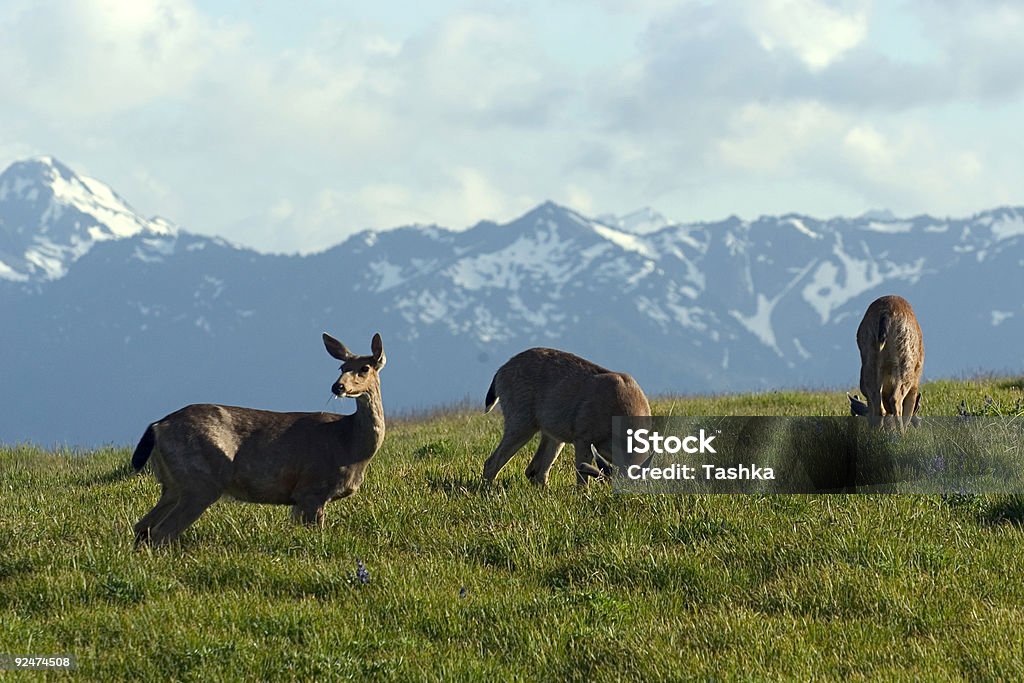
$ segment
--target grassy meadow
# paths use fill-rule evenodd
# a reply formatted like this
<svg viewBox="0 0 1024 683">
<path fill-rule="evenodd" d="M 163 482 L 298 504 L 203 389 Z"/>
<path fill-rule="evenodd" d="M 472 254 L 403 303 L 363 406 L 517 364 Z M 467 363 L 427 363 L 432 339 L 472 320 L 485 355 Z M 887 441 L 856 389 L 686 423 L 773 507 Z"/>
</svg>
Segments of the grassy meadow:
<svg viewBox="0 0 1024 683">
<path fill-rule="evenodd" d="M 390 422 L 387 438 L 357 496 L 328 505 L 324 531 L 295 526 L 287 508 L 222 502 L 209 509 L 171 548 L 133 551 L 132 525 L 155 503 L 159 487 L 150 473 L 128 474 L 129 446 L 88 452 L 51 452 L 28 446 L 0 446 L 0 654 L 75 654 L 78 676 L 93 680 L 690 680 L 838 679 L 1015 680 L 1024 675 L 1024 502 L 1015 498 L 902 496 L 636 496 L 613 494 L 606 485 L 575 488 L 570 446 L 556 463 L 548 489 L 533 488 L 522 474 L 535 443 L 514 458 L 492 487 L 480 484 L 481 465 L 501 436 L 502 418 L 477 411 Z M 656 400 L 654 413 L 681 415 L 841 415 L 849 410 L 843 393 L 791 393 Z M 924 387 L 925 414 L 956 414 L 958 410 L 1021 412 L 1022 381 L 994 379 L 934 382 Z M 64 676 L 53 672 L 0 672 L 0 678 L 27 680 Z"/>
</svg>

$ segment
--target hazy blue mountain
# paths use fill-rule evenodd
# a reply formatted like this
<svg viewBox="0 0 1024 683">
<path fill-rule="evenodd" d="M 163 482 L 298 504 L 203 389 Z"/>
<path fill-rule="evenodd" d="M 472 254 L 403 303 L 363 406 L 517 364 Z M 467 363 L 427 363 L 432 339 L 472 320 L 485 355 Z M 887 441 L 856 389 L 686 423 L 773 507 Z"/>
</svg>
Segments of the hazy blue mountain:
<svg viewBox="0 0 1024 683">
<path fill-rule="evenodd" d="M 41 158 L 15 164 L 0 176 L 0 378 L 6 391 L 0 423 L 0 441 L 84 444 L 133 442 L 149 422 L 189 402 L 216 402 L 284 410 L 351 410 L 353 406 L 327 400 L 338 364 L 324 352 L 318 335 L 327 330 L 358 351 L 368 351 L 371 334 L 381 331 L 389 361 L 382 377 L 387 411 L 423 409 L 468 398 L 480 404 L 495 369 L 511 355 L 530 346 L 560 347 L 633 374 L 649 393 L 701 393 L 793 387 L 835 387 L 838 404 L 856 383 L 859 360 L 853 336 L 863 310 L 878 295 L 897 292 L 912 300 L 925 333 L 925 377 L 1021 370 L 1024 332 L 1024 208 L 999 208 L 963 220 L 922 216 L 902 220 L 883 213 L 824 221 L 799 215 L 655 227 L 660 215 L 648 208 L 627 217 L 595 220 L 548 202 L 505 225 L 485 221 L 461 233 L 425 225 L 358 233 L 330 250 L 307 256 L 269 255 L 182 231 L 166 221 L 143 219 L 101 182 L 80 178 L 54 159 Z M 621 226 L 641 223 L 647 232 L 638 235 Z"/>
</svg>

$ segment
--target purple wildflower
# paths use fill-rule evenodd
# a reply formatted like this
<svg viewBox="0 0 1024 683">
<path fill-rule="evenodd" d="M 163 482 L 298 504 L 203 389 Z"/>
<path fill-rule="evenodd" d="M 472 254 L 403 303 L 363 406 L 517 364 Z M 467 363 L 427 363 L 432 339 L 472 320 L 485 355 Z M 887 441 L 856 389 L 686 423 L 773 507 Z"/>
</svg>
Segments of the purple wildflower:
<svg viewBox="0 0 1024 683">
<path fill-rule="evenodd" d="M 360 584 L 363 585 L 370 583 L 370 573 L 361 559 L 357 557 L 357 564 L 356 577 Z"/>
</svg>

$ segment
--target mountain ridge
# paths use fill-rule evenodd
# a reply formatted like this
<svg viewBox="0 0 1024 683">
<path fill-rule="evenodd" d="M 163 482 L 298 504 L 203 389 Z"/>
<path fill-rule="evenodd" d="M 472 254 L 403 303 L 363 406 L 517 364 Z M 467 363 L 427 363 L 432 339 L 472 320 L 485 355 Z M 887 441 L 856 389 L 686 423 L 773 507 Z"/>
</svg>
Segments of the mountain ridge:
<svg viewBox="0 0 1024 683">
<path fill-rule="evenodd" d="M 162 233 L 140 228 L 134 234 L 96 239 L 57 269 L 33 271 L 20 279 L 0 276 L 0 342 L 7 352 L 0 362 L 0 376 L 25 397 L 0 422 L 0 440 L 128 442 L 142 426 L 189 402 L 218 402 L 282 410 L 315 410 L 324 406 L 335 365 L 318 343 L 320 332 L 329 331 L 354 349 L 367 345 L 373 332 L 382 332 L 390 362 L 382 380 L 387 409 L 417 409 L 482 396 L 496 368 L 512 354 L 534 345 L 564 348 L 634 376 L 649 393 L 693 394 L 809 386 L 855 388 L 859 362 L 853 333 L 865 307 L 876 296 L 897 292 L 912 301 L 925 332 L 927 379 L 983 369 L 1019 371 L 1024 364 L 1017 347 L 1024 332 L 1024 305 L 1019 294 L 1024 256 L 1024 209 L 1004 206 L 963 218 L 815 218 L 798 214 L 668 225 L 640 235 L 547 201 L 505 224 L 485 220 L 461 232 L 429 224 L 355 233 L 329 249 L 306 255 L 267 254 L 176 228 Z M 62 402 L 67 387 L 84 394 L 81 409 L 68 412 Z M 49 203 L 35 202 L 36 217 L 21 213 L 19 225 L 41 223 Z"/>
</svg>

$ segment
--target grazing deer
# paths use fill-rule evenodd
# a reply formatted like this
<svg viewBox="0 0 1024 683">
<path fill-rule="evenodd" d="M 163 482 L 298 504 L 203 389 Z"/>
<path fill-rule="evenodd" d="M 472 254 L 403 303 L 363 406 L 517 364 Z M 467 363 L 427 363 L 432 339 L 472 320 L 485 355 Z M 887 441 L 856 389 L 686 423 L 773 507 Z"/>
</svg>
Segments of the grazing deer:
<svg viewBox="0 0 1024 683">
<path fill-rule="evenodd" d="M 135 526 L 136 546 L 147 542 L 157 546 L 173 540 L 219 498 L 226 495 L 245 502 L 292 505 L 292 517 L 308 525 L 323 525 L 325 503 L 351 495 L 359 489 L 368 463 L 384 441 L 385 425 L 381 400 L 379 372 L 387 362 L 379 333 L 373 337 L 370 356 L 357 356 L 326 332 L 322 338 L 328 353 L 342 362 L 340 376 L 331 389 L 336 397 L 355 397 L 358 406 L 354 414 L 275 412 L 238 407 L 207 404 L 189 405 L 149 425 L 132 456 L 132 466 L 139 472 L 149 459 L 163 491 L 158 502 Z"/>
<path fill-rule="evenodd" d="M 852 415 L 866 416 L 875 424 L 881 423 L 883 416 L 893 416 L 901 429 L 909 422 L 916 424 L 915 418 L 920 406 L 921 395 L 919 388 L 923 365 L 924 351 L 921 329 L 909 302 L 898 296 L 883 296 L 870 304 L 858 328 L 857 341 L 861 359 L 860 388 L 867 402 L 850 397 Z"/>
<path fill-rule="evenodd" d="M 650 416 L 650 406 L 642 390 L 630 375 L 610 371 L 571 353 L 545 348 L 533 348 L 517 354 L 497 370 L 484 401 L 486 413 L 501 399 L 505 430 L 500 443 L 485 463 L 483 477 L 491 482 L 504 466 L 537 432 L 541 432 L 540 444 L 526 470 L 526 475 L 535 485 L 547 484 L 549 470 L 566 442 L 574 444 L 578 484 L 586 484 L 587 478 L 611 474 L 612 442 L 612 417 L 617 416 Z M 600 469 L 590 462 L 595 457 Z"/>
</svg>

